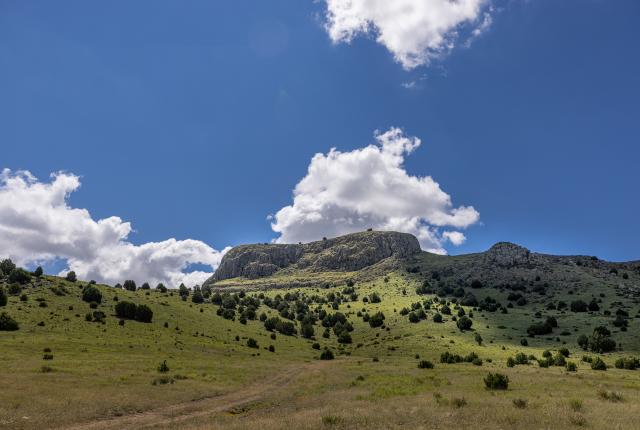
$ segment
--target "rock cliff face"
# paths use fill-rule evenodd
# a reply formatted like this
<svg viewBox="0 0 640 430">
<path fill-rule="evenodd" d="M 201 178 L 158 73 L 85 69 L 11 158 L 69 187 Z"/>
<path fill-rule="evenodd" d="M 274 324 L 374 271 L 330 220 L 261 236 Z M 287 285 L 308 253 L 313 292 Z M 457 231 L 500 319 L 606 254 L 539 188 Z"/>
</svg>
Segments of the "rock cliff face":
<svg viewBox="0 0 640 430">
<path fill-rule="evenodd" d="M 223 258 L 220 265 L 212 277 L 205 284 L 236 277 L 244 277 L 252 279 L 269 276 L 285 268 L 304 270 L 315 272 L 330 271 L 356 271 L 391 257 L 405 258 L 420 252 L 420 247 L 416 238 L 411 234 L 393 232 L 368 231 L 305 244 L 261 244 L 237 246 L 229 251 Z"/>
</svg>

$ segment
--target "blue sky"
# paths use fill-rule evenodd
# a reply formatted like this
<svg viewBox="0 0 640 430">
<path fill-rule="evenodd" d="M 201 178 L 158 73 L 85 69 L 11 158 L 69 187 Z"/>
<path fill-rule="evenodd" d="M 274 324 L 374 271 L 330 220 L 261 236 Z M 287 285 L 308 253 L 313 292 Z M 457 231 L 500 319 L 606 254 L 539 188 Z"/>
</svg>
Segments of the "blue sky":
<svg viewBox="0 0 640 430">
<path fill-rule="evenodd" d="M 409 175 L 431 176 L 458 206 L 474 206 L 481 220 L 465 229 L 466 243 L 444 247 L 453 254 L 481 251 L 498 241 L 512 241 L 541 252 L 596 255 L 613 260 L 639 259 L 640 109 L 640 25 L 640 4 L 636 1 L 494 1 L 491 5 L 492 25 L 466 47 L 462 35 L 450 53 L 407 71 L 373 35 L 360 35 L 348 43 L 333 43 L 324 27 L 326 3 L 307 1 L 158 1 L 114 2 L 5 0 L 0 5 L 0 139 L 2 150 L 0 168 L 28 170 L 42 181 L 48 181 L 50 173 L 62 170 L 80 176 L 82 186 L 70 196 L 69 206 L 88 209 L 95 220 L 115 215 L 134 224 L 129 240 L 136 244 L 174 238 L 200 240 L 217 249 L 246 242 L 267 242 L 277 237 L 266 217 L 291 204 L 293 187 L 306 175 L 312 155 L 334 148 L 347 153 L 375 142 L 373 131 L 398 127 L 423 141 L 420 147 L 405 157 L 404 165 Z"/>
</svg>

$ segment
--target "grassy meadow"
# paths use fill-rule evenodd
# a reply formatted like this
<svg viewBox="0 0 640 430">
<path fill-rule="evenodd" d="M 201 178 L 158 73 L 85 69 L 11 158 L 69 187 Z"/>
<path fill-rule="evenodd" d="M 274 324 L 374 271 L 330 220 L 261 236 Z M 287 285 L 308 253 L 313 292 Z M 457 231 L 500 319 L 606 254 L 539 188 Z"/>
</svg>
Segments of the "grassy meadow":
<svg viewBox="0 0 640 430">
<path fill-rule="evenodd" d="M 526 305 L 509 308 L 506 314 L 462 307 L 467 315 L 473 314 L 471 330 L 460 331 L 454 322 L 455 310 L 440 323 L 432 322 L 442 303 L 426 310 L 426 319 L 413 324 L 400 310 L 436 297 L 432 294 L 417 295 L 423 275 L 397 271 L 370 281 L 355 283 L 356 300 L 345 299 L 335 307 L 332 303 L 310 304 L 310 309 L 344 313 L 352 326 L 351 343 L 339 344 L 333 331 L 325 339 L 320 321 L 314 325 L 314 339 L 270 333 L 259 318 L 244 323 L 217 315 L 218 305 L 206 301 L 200 305 L 181 298 L 176 289 L 163 293 L 153 289 L 130 291 L 99 285 L 103 300 L 95 310 L 82 300 L 82 290 L 88 283 L 45 276 L 22 287 L 22 292 L 10 295 L 6 306 L 0 308 L 20 324 L 18 331 L 0 331 L 2 382 L 0 393 L 0 428 L 23 429 L 60 428 L 225 428 L 300 429 L 395 428 L 440 429 L 467 426 L 474 428 L 640 428 L 640 370 L 615 369 L 614 363 L 619 357 L 640 356 L 640 333 L 637 320 L 638 305 L 618 296 L 615 288 L 594 284 L 577 292 L 553 291 L 553 300 L 599 297 L 601 309 L 615 309 L 622 301 L 630 313 L 627 331 L 616 330 L 603 312 L 575 312 L 544 309 L 548 297 L 531 298 Z M 575 342 L 578 334 L 590 334 L 597 325 L 607 325 L 623 350 L 605 354 L 582 351 Z M 555 354 L 563 346 L 571 351 L 566 359 L 577 364 L 577 372 L 568 372 L 564 366 L 541 367 L 532 359 L 529 365 L 506 366 L 507 359 L 521 352 L 540 359 L 546 349 Z M 114 313 L 114 306 L 122 301 L 146 304 L 153 310 L 153 322 L 121 321 Z M 323 297 L 343 292 L 345 285 L 329 288 L 274 289 L 248 292 L 247 296 L 263 295 L 268 298 L 289 293 Z M 527 326 L 547 315 L 556 317 L 558 326 L 551 335 L 527 337 Z M 509 379 L 508 390 L 488 390 L 482 380 L 489 372 L 505 374 Z M 482 362 L 440 363 L 440 355 L 447 351 L 464 356 L 474 351 Z M 472 291 L 480 299 L 489 295 L 506 304 L 506 292 L 490 287 Z M 582 356 L 601 356 L 609 367 L 606 371 L 592 370 Z M 383 327 L 372 328 L 358 313 L 372 315 L 379 311 L 385 315 Z M 104 322 L 86 321 L 86 314 L 97 310 L 105 313 Z M 271 317 L 279 313 L 262 303 L 256 312 Z M 334 352 L 335 360 L 318 360 L 325 347 Z M 381 302 L 362 301 L 374 293 L 379 295 Z M 417 368 L 422 360 L 431 362 L 434 368 Z M 247 346 L 250 338 L 256 340 L 257 348 Z M 168 368 L 165 373 L 158 370 L 165 360 Z"/>
</svg>

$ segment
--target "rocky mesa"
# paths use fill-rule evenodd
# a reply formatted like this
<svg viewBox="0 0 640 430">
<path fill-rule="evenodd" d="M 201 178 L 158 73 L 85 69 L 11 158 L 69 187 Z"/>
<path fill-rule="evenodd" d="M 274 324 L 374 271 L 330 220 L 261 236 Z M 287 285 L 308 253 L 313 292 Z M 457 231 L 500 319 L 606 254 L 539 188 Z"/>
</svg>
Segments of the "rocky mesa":
<svg viewBox="0 0 640 430">
<path fill-rule="evenodd" d="M 220 265 L 212 277 L 204 285 L 231 278 L 241 277 L 252 279 L 270 276 L 283 269 L 302 270 L 310 272 L 341 271 L 356 271 L 390 258 L 406 258 L 421 252 L 418 240 L 411 234 L 387 231 L 365 231 L 303 244 L 257 244 L 236 246 L 223 257 Z"/>
</svg>

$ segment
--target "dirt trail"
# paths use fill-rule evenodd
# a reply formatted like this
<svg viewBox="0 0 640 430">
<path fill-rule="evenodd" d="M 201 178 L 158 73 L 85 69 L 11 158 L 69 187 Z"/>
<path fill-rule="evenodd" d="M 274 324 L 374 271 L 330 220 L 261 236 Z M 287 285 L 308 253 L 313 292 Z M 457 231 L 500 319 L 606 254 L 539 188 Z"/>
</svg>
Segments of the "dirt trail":
<svg viewBox="0 0 640 430">
<path fill-rule="evenodd" d="M 305 363 L 289 367 L 280 373 L 274 376 L 247 387 L 225 394 L 182 403 L 164 406 L 164 407 L 143 412 L 91 421 L 63 428 L 73 430 L 87 430 L 132 429 L 153 428 L 160 425 L 177 424 L 196 418 L 209 416 L 218 413 L 240 409 L 244 406 L 264 399 L 267 394 L 271 395 L 280 392 L 299 376 L 304 373 L 320 369 L 326 365 L 327 361 L 315 361 L 310 363 Z"/>
</svg>

